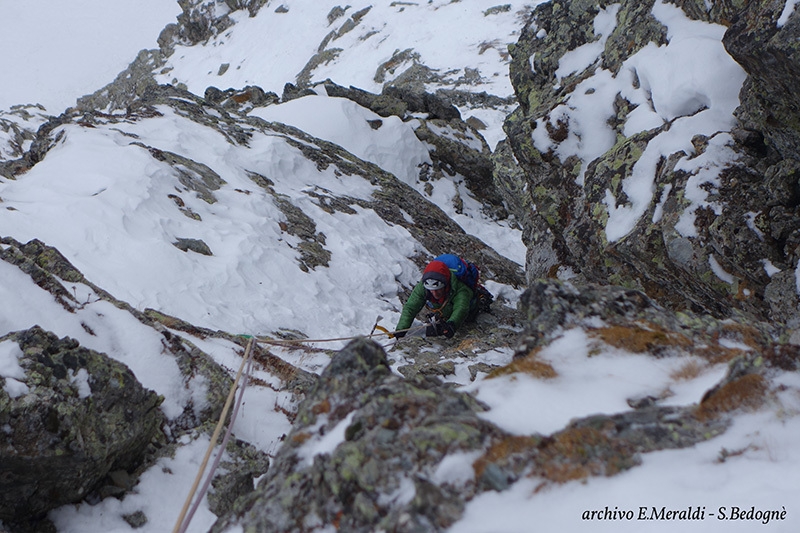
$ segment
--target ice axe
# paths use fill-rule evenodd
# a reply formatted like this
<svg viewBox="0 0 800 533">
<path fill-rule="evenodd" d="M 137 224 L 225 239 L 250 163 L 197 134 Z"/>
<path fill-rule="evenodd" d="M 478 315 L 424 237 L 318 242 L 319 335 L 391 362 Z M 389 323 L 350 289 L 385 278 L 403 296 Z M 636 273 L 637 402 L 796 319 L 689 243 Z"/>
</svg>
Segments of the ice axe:
<svg viewBox="0 0 800 533">
<path fill-rule="evenodd" d="M 376 329 L 383 333 L 387 335 L 391 340 L 396 338 L 393 331 L 390 331 L 386 328 L 378 324 L 383 318 L 380 314 L 378 316 L 375 323 L 369 336 L 372 337 L 375 333 Z"/>
<path fill-rule="evenodd" d="M 372 329 L 370 333 L 370 336 L 372 336 L 377 328 L 385 333 L 389 333 L 387 329 L 381 326 L 379 326 L 379 322 L 384 318 L 380 315 L 378 315 Z"/>
</svg>

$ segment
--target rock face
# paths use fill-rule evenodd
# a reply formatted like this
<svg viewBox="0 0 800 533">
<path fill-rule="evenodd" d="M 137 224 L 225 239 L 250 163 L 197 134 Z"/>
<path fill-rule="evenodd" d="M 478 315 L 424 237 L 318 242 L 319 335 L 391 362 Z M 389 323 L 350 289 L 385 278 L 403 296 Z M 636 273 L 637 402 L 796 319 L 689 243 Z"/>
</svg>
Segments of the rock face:
<svg viewBox="0 0 800 533">
<path fill-rule="evenodd" d="M 330 525 L 345 531 L 443 531 L 461 516 L 466 502 L 481 491 L 504 490 L 523 476 L 538 476 L 553 484 L 594 475 L 613 475 L 639 463 L 638 453 L 669 447 L 683 447 L 704 439 L 725 427 L 718 422 L 687 421 L 683 429 L 675 429 L 682 413 L 658 408 L 614 421 L 589 418 L 553 435 L 511 436 L 478 416 L 483 409 L 469 394 L 460 393 L 433 377 L 402 378 L 391 373 L 384 351 L 371 341 L 356 340 L 336 355 L 299 408 L 296 423 L 269 471 L 253 493 L 238 500 L 229 514 L 222 517 L 211 531 L 223 531 L 234 524 L 250 531 L 308 531 Z M 439 472 L 446 459 L 472 462 L 457 479 Z"/>
<path fill-rule="evenodd" d="M 248 531 L 310 531 L 329 526 L 348 531 L 444 531 L 461 517 L 466 502 L 484 491 L 504 491 L 523 477 L 536 477 L 541 487 L 597 476 L 612 476 L 641 464 L 641 453 L 689 447 L 726 431 L 733 411 L 760 407 L 767 396 L 769 375 L 779 370 L 797 370 L 800 359 L 798 347 L 772 345 L 769 334 L 751 325 L 678 314 L 657 305 L 641 292 L 617 287 L 589 287 L 579 290 L 568 283 L 553 281 L 540 283 L 527 292 L 522 304 L 530 317 L 514 362 L 491 371 L 489 379 L 521 373 L 541 379 L 554 377 L 544 361 L 537 361 L 537 351 L 565 328 L 584 327 L 600 343 L 652 357 L 681 357 L 698 354 L 712 362 L 731 361 L 729 375 L 707 393 L 700 404 L 681 407 L 660 405 L 661 397 L 629 398 L 631 410 L 612 415 L 596 415 L 574 420 L 552 435 L 511 435 L 481 418 L 482 407 L 476 400 L 433 377 L 419 374 L 405 379 L 391 372 L 385 352 L 369 340 L 357 340 L 338 352 L 300 405 L 294 427 L 255 491 L 238 499 L 211 531 L 220 532 L 236 526 Z M 441 473 L 446 460 L 459 465 L 457 478 Z M 725 340 L 746 343 L 756 352 L 726 347 Z"/>
<path fill-rule="evenodd" d="M 382 348 L 370 341 L 356 340 L 336 355 L 299 408 L 295 424 L 267 474 L 253 494 L 237 501 L 231 514 L 219 521 L 213 530 L 221 531 L 233 521 L 244 525 L 245 530 L 272 531 L 304 531 L 313 529 L 315 525 L 332 524 L 346 531 L 372 531 L 376 528 L 391 531 L 441 530 L 460 516 L 465 495 L 474 492 L 474 488 L 453 487 L 434 481 L 436 467 L 446 455 L 481 450 L 489 437 L 500 432 L 476 416 L 482 408 L 468 395 L 448 390 L 438 380 L 429 378 L 407 380 L 392 374 Z"/>
<path fill-rule="evenodd" d="M 742 212 L 755 213 L 753 221 L 760 234 L 759 242 L 751 243 L 756 250 L 766 248 L 770 253 L 769 257 L 781 272 L 776 273 L 766 285 L 764 295 L 774 319 L 796 327 L 800 321 L 798 314 L 800 308 L 793 272 L 800 258 L 800 195 L 798 149 L 800 145 L 800 124 L 798 120 L 798 97 L 794 88 L 800 77 L 798 39 L 800 32 L 800 18 L 792 15 L 782 27 L 777 22 L 784 6 L 779 2 L 762 2 L 749 2 L 726 33 L 723 41 L 727 50 L 749 75 L 740 94 L 742 104 L 736 113 L 741 125 L 734 133 L 741 150 L 746 156 L 748 169 L 726 182 L 728 192 L 736 195 L 738 207 Z M 745 246 L 735 246 L 735 252 L 740 256 L 747 255 Z"/>
<path fill-rule="evenodd" d="M 187 405 L 182 415 L 171 421 L 171 429 L 178 433 L 197 426 L 207 419 L 218 417 L 222 409 L 232 381 L 226 370 L 217 365 L 209 356 L 195 347 L 183 343 L 181 339 L 162 327 L 174 328 L 196 334 L 213 336 L 215 332 L 204 332 L 186 325 L 175 319 L 149 309 L 142 313 L 111 295 L 85 278 L 59 251 L 36 239 L 23 244 L 10 237 L 0 237 L 0 259 L 16 266 L 31 278 L 35 284 L 52 295 L 55 300 L 68 312 L 72 313 L 83 305 L 65 286 L 63 282 L 80 283 L 89 286 L 100 298 L 131 314 L 134 319 L 149 327 L 159 330 L 164 338 L 164 350 L 175 357 L 188 386 L 192 377 L 201 375 L 208 385 L 204 406 L 198 413 L 193 405 Z"/>
<path fill-rule="evenodd" d="M 577 327 L 587 328 L 606 342 L 619 342 L 618 347 L 635 352 L 645 352 L 657 357 L 694 353 L 698 347 L 704 347 L 701 353 L 713 354 L 713 358 L 731 359 L 743 353 L 723 346 L 724 340 L 741 342 L 755 349 L 762 349 L 771 345 L 781 332 L 780 326 L 753 321 L 746 315 L 739 313 L 720 321 L 708 314 L 696 314 L 687 310 L 676 312 L 660 305 L 641 291 L 617 286 L 586 284 L 578 286 L 556 280 L 541 280 L 535 283 L 524 293 L 520 306 L 526 315 L 525 330 L 516 353 L 517 357 L 525 356 L 532 350 L 548 344 L 564 330 Z"/>
<path fill-rule="evenodd" d="M 495 179 L 518 218 L 524 221 L 529 252 L 528 279 L 577 276 L 586 281 L 636 287 L 666 306 L 725 317 L 735 308 L 759 317 L 794 324 L 798 322 L 796 290 L 792 286 L 798 260 L 797 167 L 796 96 L 791 88 L 797 77 L 795 56 L 797 16 L 781 27 L 776 24 L 783 2 L 714 2 L 712 7 L 695 1 L 675 2 L 689 17 L 729 26 L 723 44 L 749 75 L 742 89 L 738 128 L 693 138 L 693 159 L 722 148 L 731 150 L 730 161 L 719 170 L 717 177 L 704 183 L 696 171 L 686 170 L 686 150 L 665 154 L 655 166 L 652 199 L 630 234 L 612 239 L 606 231 L 610 216 L 609 193 L 616 199 L 614 208 L 627 208 L 630 201 L 622 187 L 645 152 L 671 127 L 671 121 L 627 137 L 622 128 L 628 115 L 640 106 L 617 94 L 608 126 L 617 139 L 610 149 L 589 161 L 559 157 L 559 147 L 577 134 L 563 109 L 583 83 L 600 71 L 611 78 L 620 75 L 623 64 L 646 46 L 667 46 L 667 28 L 653 15 L 655 2 L 567 2 L 558 0 L 537 6 L 512 52 L 510 74 L 521 106 L 507 120 L 508 146 L 495 153 Z M 599 62 L 568 75 L 557 71 L 561 57 L 589 43 L 604 46 Z M 598 35 L 594 26 L 596 18 L 614 15 L 615 27 L 608 35 Z M 706 192 L 706 203 L 692 205 L 687 197 L 699 184 Z M 548 149 L 537 149 L 533 138 L 547 139 Z"/>
<path fill-rule="evenodd" d="M 142 387 L 127 367 L 103 355 L 82 347 L 73 339 L 59 338 L 35 326 L 29 330 L 7 335 L 0 340 L 7 348 L 16 342 L 20 367 L 24 370 L 24 376 L 10 384 L 8 377 L 0 395 L 0 495 L 0 519 L 7 523 L 38 516 L 59 505 L 80 501 L 111 471 L 132 469 L 138 465 L 148 444 L 160 429 L 164 419 L 159 407 L 161 400 L 156 394 Z"/>
</svg>

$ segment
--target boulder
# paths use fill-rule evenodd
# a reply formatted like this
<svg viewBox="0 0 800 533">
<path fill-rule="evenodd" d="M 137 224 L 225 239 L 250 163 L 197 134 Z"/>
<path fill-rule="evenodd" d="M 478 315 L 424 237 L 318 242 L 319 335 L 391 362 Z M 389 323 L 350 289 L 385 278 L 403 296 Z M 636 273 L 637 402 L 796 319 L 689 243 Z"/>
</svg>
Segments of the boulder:
<svg viewBox="0 0 800 533">
<path fill-rule="evenodd" d="M 294 426 L 274 460 L 269 471 L 253 493 L 236 501 L 232 511 L 217 522 L 212 531 L 223 531 L 236 522 L 246 530 L 271 531 L 299 531 L 330 524 L 342 531 L 442 531 L 460 517 L 466 500 L 474 491 L 474 484 L 460 487 L 433 482 L 435 469 L 447 455 L 483 449 L 485 438 L 500 433 L 498 429 L 479 418 L 480 406 L 471 396 L 453 390 L 437 379 L 426 377 L 405 380 L 390 371 L 385 352 L 372 341 L 361 339 L 352 342 L 333 358 L 299 408 Z"/>
<path fill-rule="evenodd" d="M 17 357 L 21 371 L 4 379 L 4 386 L 0 391 L 0 480 L 0 520 L 9 523 L 34 519 L 56 507 L 81 500 L 111 472 L 135 469 L 143 458 L 149 444 L 157 435 L 165 419 L 159 407 L 162 400 L 157 394 L 144 388 L 126 366 L 100 353 L 87 349 L 71 338 L 58 339 L 53 333 L 34 327 L 28 330 L 9 334 L 0 339 L 6 358 Z"/>
</svg>

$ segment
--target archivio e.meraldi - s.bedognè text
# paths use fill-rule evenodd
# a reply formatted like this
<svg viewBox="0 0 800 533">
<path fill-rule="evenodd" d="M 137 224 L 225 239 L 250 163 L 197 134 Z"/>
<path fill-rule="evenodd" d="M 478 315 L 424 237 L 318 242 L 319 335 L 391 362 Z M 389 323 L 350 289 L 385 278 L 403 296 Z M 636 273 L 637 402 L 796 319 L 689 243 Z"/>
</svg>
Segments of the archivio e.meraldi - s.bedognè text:
<svg viewBox="0 0 800 533">
<path fill-rule="evenodd" d="M 623 521 L 642 520 L 673 521 L 700 521 L 709 519 L 760 522 L 764 524 L 774 521 L 786 519 L 787 512 L 784 506 L 779 509 L 757 509 L 754 505 L 749 508 L 720 506 L 714 511 L 707 511 L 705 506 L 691 506 L 681 509 L 670 509 L 665 506 L 660 507 L 654 506 L 641 506 L 636 509 L 620 509 L 616 506 L 612 509 L 606 505 L 603 509 L 595 510 L 585 510 L 582 515 L 582 520 L 619 520 Z"/>
</svg>

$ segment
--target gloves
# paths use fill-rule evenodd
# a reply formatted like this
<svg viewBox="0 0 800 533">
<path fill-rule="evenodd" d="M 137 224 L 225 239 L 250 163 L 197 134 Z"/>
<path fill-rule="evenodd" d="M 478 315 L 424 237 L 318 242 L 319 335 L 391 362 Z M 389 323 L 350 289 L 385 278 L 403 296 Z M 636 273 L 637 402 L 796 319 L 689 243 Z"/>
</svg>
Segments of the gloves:
<svg viewBox="0 0 800 533">
<path fill-rule="evenodd" d="M 398 332 L 394 332 L 393 335 L 396 338 L 403 338 L 406 334 L 408 332 L 404 331 L 396 331 Z"/>
<path fill-rule="evenodd" d="M 426 336 L 430 337 L 443 335 L 447 338 L 452 338 L 455 332 L 455 326 L 450 322 L 438 322 L 434 325 L 429 325 L 426 329 Z"/>
<path fill-rule="evenodd" d="M 454 325 L 450 322 L 445 322 L 436 325 L 441 330 L 441 334 L 448 338 L 453 338 L 455 331 Z"/>
</svg>

